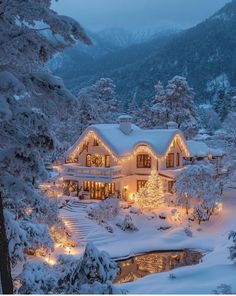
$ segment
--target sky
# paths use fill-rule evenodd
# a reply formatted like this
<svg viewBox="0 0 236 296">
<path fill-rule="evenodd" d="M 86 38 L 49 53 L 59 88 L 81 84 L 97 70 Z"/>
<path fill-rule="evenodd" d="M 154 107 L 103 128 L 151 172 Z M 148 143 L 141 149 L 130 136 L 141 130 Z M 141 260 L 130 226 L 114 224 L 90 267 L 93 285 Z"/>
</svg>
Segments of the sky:
<svg viewBox="0 0 236 296">
<path fill-rule="evenodd" d="M 231 0 L 60 0 L 55 2 L 54 0 L 53 7 L 58 13 L 72 17 L 79 21 L 83 27 L 92 31 L 98 31 L 109 28 L 123 28 L 132 31 L 137 31 L 169 29 L 184 29 L 195 25 L 210 16 L 216 11 Z"/>
</svg>

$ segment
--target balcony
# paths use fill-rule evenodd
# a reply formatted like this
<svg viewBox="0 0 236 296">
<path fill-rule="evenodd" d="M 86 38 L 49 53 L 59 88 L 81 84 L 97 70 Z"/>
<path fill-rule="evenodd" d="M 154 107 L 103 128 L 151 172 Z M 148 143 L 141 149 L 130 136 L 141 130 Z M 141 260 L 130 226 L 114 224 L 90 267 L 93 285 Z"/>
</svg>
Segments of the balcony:
<svg viewBox="0 0 236 296">
<path fill-rule="evenodd" d="M 67 177 L 77 178 L 85 180 L 95 180 L 99 182 L 105 181 L 108 182 L 112 181 L 112 179 L 118 178 L 122 176 L 121 170 L 121 166 L 114 166 L 109 168 L 101 167 L 86 167 L 80 166 L 76 164 L 67 164 L 63 165 L 63 171 L 61 174 L 62 177 Z"/>
</svg>

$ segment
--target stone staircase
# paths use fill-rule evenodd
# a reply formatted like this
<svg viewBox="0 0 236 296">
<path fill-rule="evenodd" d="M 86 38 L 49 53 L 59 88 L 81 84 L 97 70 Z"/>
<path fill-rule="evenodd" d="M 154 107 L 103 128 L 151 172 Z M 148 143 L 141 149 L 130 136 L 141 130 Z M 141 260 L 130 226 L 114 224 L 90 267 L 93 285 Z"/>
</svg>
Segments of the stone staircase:
<svg viewBox="0 0 236 296">
<path fill-rule="evenodd" d="M 70 201 L 66 203 L 60 211 L 60 216 L 69 230 L 71 234 L 73 239 L 79 243 L 84 245 L 88 242 L 92 242 L 97 244 L 104 243 L 107 239 L 109 235 L 107 231 L 97 224 L 97 222 L 89 219 L 86 210 L 90 205 L 95 203 L 92 201 Z"/>
</svg>

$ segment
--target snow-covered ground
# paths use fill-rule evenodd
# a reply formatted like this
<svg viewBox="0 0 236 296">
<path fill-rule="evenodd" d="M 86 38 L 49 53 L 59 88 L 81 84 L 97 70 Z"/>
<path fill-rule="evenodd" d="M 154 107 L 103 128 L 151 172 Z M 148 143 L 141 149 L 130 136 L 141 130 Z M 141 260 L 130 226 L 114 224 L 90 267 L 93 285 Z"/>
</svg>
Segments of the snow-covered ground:
<svg viewBox="0 0 236 296">
<path fill-rule="evenodd" d="M 108 232 L 103 226 L 97 224 L 95 220 L 89 219 L 86 210 L 91 205 L 91 201 L 79 202 L 69 202 L 68 206 L 61 209 L 60 214 L 66 223 L 74 238 L 79 244 L 77 249 L 71 252 L 80 255 L 84 248 L 85 242 L 92 241 L 99 250 L 105 250 L 113 257 L 125 257 L 149 251 L 160 250 L 174 250 L 190 248 L 207 251 L 202 263 L 198 265 L 179 268 L 170 272 L 166 272 L 150 275 L 131 283 L 121 285 L 131 293 L 209 293 L 219 285 L 223 283 L 231 285 L 234 291 L 236 291 L 236 267 L 229 259 L 229 252 L 228 247 L 232 244 L 228 239 L 229 230 L 236 230 L 236 191 L 231 191 L 224 194 L 222 211 L 217 215 L 213 216 L 209 222 L 202 222 L 200 226 L 194 222 L 189 222 L 186 218 L 182 210 L 179 221 L 175 216 L 171 215 L 171 208 L 163 208 L 153 213 L 139 214 L 130 213 L 130 208 L 122 210 L 120 215 L 107 223 L 113 228 L 113 233 Z M 133 232 L 125 232 L 116 226 L 116 222 L 127 214 L 131 214 L 134 223 L 140 230 Z M 185 226 L 190 226 L 193 236 L 187 236 L 184 230 Z M 172 225 L 169 230 L 158 230 L 159 226 Z M 161 212 L 167 213 L 167 219 L 163 220 L 158 217 Z M 169 273 L 174 273 L 176 278 L 169 278 Z"/>
</svg>

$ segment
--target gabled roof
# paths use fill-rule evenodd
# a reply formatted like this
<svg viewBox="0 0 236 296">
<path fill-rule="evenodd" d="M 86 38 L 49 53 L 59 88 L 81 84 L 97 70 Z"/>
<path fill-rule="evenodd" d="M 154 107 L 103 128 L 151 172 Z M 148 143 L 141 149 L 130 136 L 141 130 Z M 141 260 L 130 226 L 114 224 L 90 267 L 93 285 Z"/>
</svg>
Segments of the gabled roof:
<svg viewBox="0 0 236 296">
<path fill-rule="evenodd" d="M 88 132 L 92 131 L 96 133 L 102 140 L 112 151 L 117 157 L 121 157 L 125 156 L 129 154 L 137 147 L 143 145 L 149 146 L 158 157 L 164 156 L 173 140 L 177 134 L 181 139 L 186 149 L 188 152 L 188 147 L 186 143 L 183 135 L 181 131 L 177 129 L 142 129 L 132 123 L 132 131 L 128 135 L 122 132 L 119 127 L 119 124 L 96 124 L 88 127 L 77 141 L 68 152 L 68 155 L 74 151 L 74 150 L 84 138 Z"/>
</svg>

